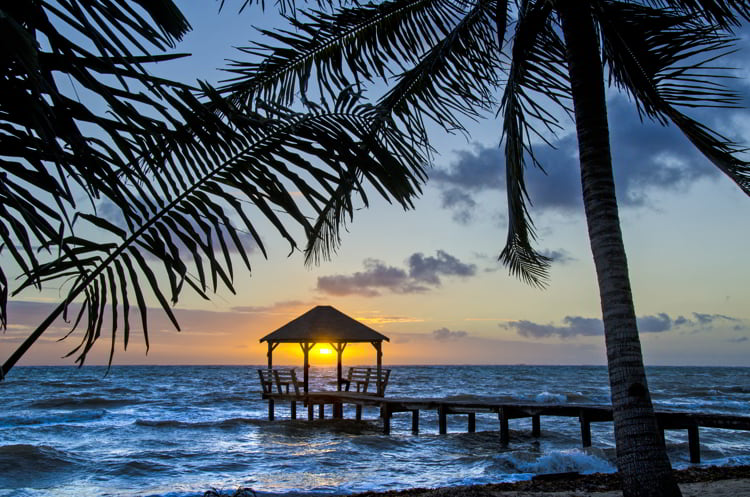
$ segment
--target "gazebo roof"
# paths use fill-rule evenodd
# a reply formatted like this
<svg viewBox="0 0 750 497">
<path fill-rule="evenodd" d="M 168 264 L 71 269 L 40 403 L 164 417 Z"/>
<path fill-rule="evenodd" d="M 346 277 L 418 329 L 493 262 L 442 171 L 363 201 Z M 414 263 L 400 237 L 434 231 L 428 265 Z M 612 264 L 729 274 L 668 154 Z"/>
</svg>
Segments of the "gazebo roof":
<svg viewBox="0 0 750 497">
<path fill-rule="evenodd" d="M 309 311 L 260 339 L 260 342 L 295 343 L 309 342 L 322 343 L 362 342 L 389 341 L 389 338 L 339 311 L 331 306 L 317 306 Z"/>
</svg>

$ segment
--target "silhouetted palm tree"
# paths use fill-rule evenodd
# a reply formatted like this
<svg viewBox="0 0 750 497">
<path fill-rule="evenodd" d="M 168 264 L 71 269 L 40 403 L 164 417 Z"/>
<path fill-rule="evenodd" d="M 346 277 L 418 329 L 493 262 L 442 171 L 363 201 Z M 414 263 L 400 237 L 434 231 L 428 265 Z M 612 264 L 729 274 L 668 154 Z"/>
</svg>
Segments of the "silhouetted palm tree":
<svg viewBox="0 0 750 497">
<path fill-rule="evenodd" d="M 642 115 L 661 123 L 673 122 L 712 163 L 750 194 L 750 168 L 734 144 L 683 113 L 680 108 L 736 105 L 736 96 L 715 81 L 723 74 L 709 64 L 732 47 L 731 28 L 750 15 L 749 2 L 698 0 L 687 1 L 537 0 L 396 0 L 338 10 L 332 14 L 313 10 L 290 20 L 295 31 L 264 32 L 273 41 L 247 48 L 246 52 L 263 60 L 233 63 L 236 78 L 222 89 L 237 105 L 251 109 L 261 101 L 292 105 L 298 91 L 305 102 L 310 80 L 316 81 L 324 98 L 334 97 L 342 89 L 359 91 L 364 83 L 380 79 L 391 85 L 374 107 L 383 117 L 372 130 L 373 136 L 395 126 L 415 136 L 415 150 L 429 151 L 425 119 L 451 130 L 464 130 L 462 121 L 496 109 L 494 90 L 505 85 L 499 107 L 502 114 L 509 215 L 508 241 L 500 256 L 511 272 L 533 285 L 544 286 L 549 261 L 532 249 L 533 226 L 528 216 L 524 171 L 527 161 L 536 164 L 531 141 L 549 141 L 550 133 L 560 126 L 550 102 L 573 114 L 578 135 L 584 206 L 600 291 L 613 407 L 618 464 L 626 496 L 679 496 L 653 410 L 645 375 L 614 188 L 606 107 L 604 73 L 608 72 L 610 84 L 629 95 Z M 335 232 L 340 217 L 337 199 L 349 200 L 344 182 L 319 221 Z M 497 47 L 503 43 L 509 18 L 513 29 L 505 55 Z M 328 243 L 308 245 L 308 256 L 314 258 Z M 352 186 L 366 172 L 351 170 Z"/>
<path fill-rule="evenodd" d="M 407 208 L 418 193 L 426 161 L 419 155 L 398 156 L 394 149 L 409 150 L 408 136 L 391 127 L 376 137 L 365 134 L 381 117 L 352 93 L 343 93 L 332 103 L 303 114 L 275 103 L 241 109 L 221 97 L 207 84 L 190 85 L 150 75 L 147 64 L 182 56 L 150 54 L 173 46 L 190 26 L 171 0 L 73 0 L 65 2 L 11 2 L 0 8 L 0 30 L 3 34 L 0 88 L 0 255 L 9 254 L 0 267 L 0 325 L 8 326 L 8 299 L 31 287 L 60 286 L 62 300 L 1 366 L 1 379 L 61 315 L 83 329 L 79 345 L 70 353 L 80 365 L 107 326 L 111 335 L 110 364 L 119 331 L 125 348 L 129 342 L 131 302 L 138 307 L 145 340 L 148 347 L 147 298 L 152 294 L 175 325 L 180 328 L 171 308 L 186 286 L 205 299 L 221 285 L 233 291 L 235 253 L 250 270 L 249 251 L 254 247 L 267 254 L 257 225 L 263 220 L 296 248 L 298 239 L 319 238 L 313 220 L 324 211 L 329 198 L 345 184 L 350 191 L 361 187 L 350 183 L 349 171 L 354 163 L 381 194 Z M 7 274 L 21 274 L 11 292 Z"/>
</svg>

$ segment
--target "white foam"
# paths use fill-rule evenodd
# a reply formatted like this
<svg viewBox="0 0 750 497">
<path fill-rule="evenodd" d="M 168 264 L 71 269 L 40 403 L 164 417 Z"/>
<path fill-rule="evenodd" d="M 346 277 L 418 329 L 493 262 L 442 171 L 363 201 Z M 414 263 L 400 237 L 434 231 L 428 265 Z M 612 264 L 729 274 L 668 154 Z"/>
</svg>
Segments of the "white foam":
<svg viewBox="0 0 750 497">
<path fill-rule="evenodd" d="M 519 461 L 518 468 L 521 472 L 537 474 L 570 472 L 575 471 L 582 473 L 608 473 L 615 472 L 616 468 L 608 461 L 602 457 L 579 449 L 553 451 L 540 457 L 534 461 Z"/>
</svg>

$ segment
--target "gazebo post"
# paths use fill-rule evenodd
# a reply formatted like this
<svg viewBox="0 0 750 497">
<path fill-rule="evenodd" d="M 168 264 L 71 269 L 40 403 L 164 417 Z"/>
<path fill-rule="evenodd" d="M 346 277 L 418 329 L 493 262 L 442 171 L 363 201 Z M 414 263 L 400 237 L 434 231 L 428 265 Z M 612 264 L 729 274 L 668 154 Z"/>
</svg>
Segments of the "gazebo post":
<svg viewBox="0 0 750 497">
<path fill-rule="evenodd" d="M 381 371 L 382 373 L 382 352 L 381 341 L 375 341 L 371 342 L 373 346 L 376 350 L 377 378 L 377 389 L 378 395 L 383 395 L 382 388 Z"/>
<path fill-rule="evenodd" d="M 300 345 L 302 349 L 304 360 L 303 358 L 304 384 L 304 393 L 307 394 L 309 390 L 309 351 L 317 344 L 315 343 L 301 342 Z"/>
<path fill-rule="evenodd" d="M 347 344 L 346 342 L 336 344 L 332 343 L 330 345 L 336 350 L 337 354 L 337 391 L 341 391 L 342 381 L 342 356 Z"/>
<path fill-rule="evenodd" d="M 272 359 L 272 354 L 275 349 L 278 345 L 280 343 L 276 342 L 273 342 L 269 341 L 268 344 L 267 361 L 268 359 L 268 369 L 272 369 L 273 362 Z"/>
</svg>

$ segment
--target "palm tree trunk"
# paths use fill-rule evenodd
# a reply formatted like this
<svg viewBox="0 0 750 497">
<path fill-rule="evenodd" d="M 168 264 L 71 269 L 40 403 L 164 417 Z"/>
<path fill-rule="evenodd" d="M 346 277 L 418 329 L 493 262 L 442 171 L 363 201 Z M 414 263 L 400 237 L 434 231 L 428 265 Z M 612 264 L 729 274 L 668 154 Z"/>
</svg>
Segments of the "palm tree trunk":
<svg viewBox="0 0 750 497">
<path fill-rule="evenodd" d="M 571 82 L 578 139 L 584 204 L 591 246 L 598 280 L 603 318 L 614 419 L 618 469 L 621 474 L 624 497 L 673 497 L 681 495 L 673 475 L 663 439 L 654 412 L 647 384 L 618 213 L 610 152 L 604 81 L 598 41 L 588 0 L 558 0 L 557 4 L 566 44 L 569 74 Z"/>
</svg>

